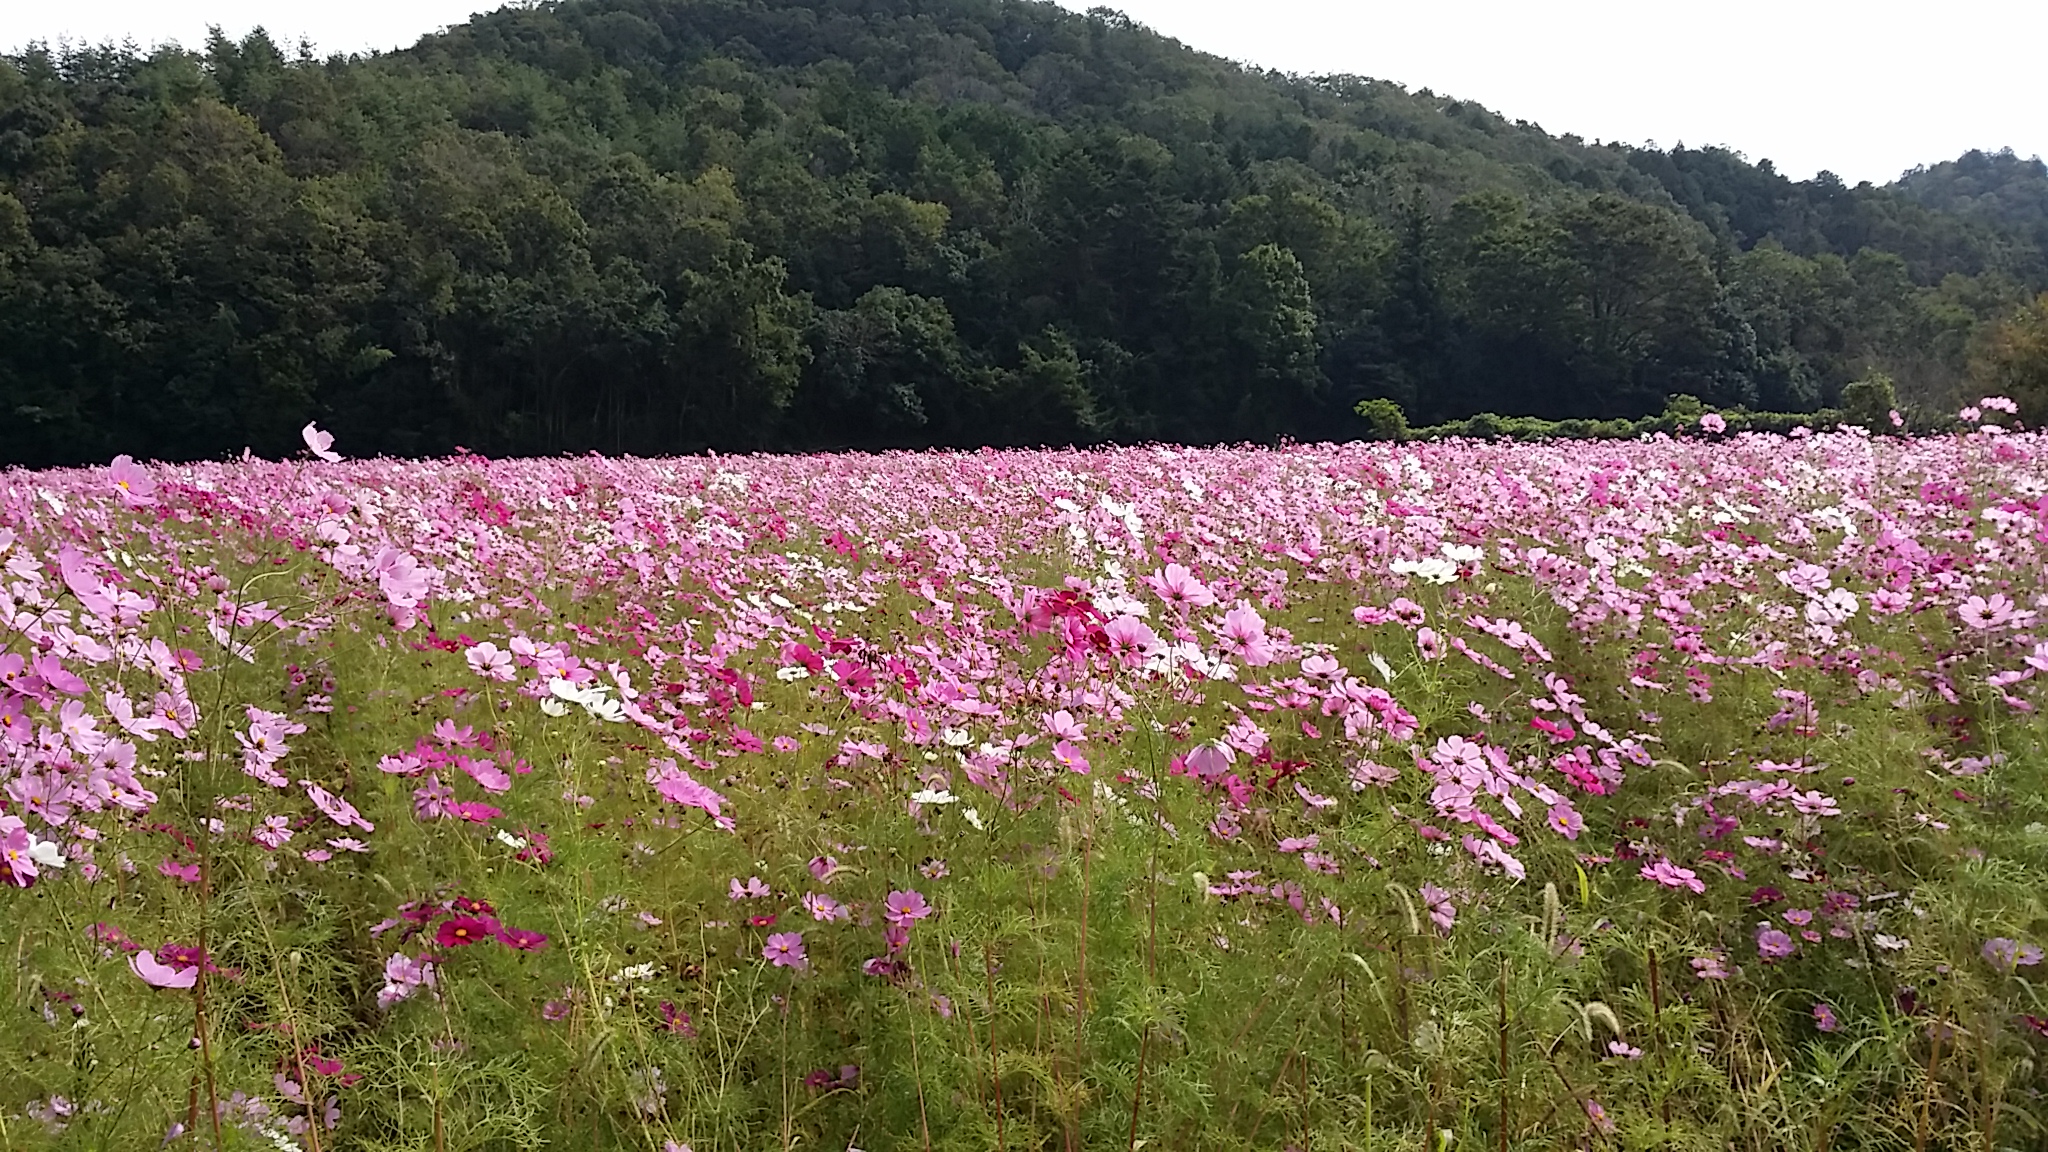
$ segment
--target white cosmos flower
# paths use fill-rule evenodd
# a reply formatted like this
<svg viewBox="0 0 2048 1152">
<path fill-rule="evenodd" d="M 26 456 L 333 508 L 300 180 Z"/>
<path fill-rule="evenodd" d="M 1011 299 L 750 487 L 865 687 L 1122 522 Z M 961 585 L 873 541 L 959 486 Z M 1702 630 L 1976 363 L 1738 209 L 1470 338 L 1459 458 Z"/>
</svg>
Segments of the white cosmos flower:
<svg viewBox="0 0 2048 1152">
<path fill-rule="evenodd" d="M 962 815 L 977 831 L 985 830 L 985 824 L 977 809 L 973 807 L 969 807 L 962 810 Z"/>
<path fill-rule="evenodd" d="M 786 683 L 808 678 L 811 674 L 807 668 L 800 666 L 791 666 L 778 669 L 775 675 L 778 680 Z"/>
<path fill-rule="evenodd" d="M 925 789 L 915 793 L 911 796 L 911 800 L 922 805 L 945 805 L 957 802 L 957 798 L 950 791 Z"/>
<path fill-rule="evenodd" d="M 57 842 L 35 839 L 31 834 L 29 854 L 39 867 L 56 869 L 63 868 L 68 862 L 64 856 L 61 847 Z"/>
<path fill-rule="evenodd" d="M 1454 561 L 1442 557 L 1430 557 L 1420 560 L 1410 560 L 1402 559 L 1393 561 L 1389 568 L 1396 574 L 1412 575 L 1426 582 L 1441 585 L 1452 583 L 1458 578 L 1459 568 Z"/>
</svg>

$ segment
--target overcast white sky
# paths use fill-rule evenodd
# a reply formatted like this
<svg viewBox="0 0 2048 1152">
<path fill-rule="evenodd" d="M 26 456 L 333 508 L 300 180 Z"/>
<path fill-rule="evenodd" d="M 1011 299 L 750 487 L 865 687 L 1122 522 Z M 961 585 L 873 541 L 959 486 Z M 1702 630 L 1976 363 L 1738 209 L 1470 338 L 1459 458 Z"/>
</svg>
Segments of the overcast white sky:
<svg viewBox="0 0 2048 1152">
<path fill-rule="evenodd" d="M 1895 0 L 1719 0 L 1699 5 L 1650 0 L 1124 0 L 1116 8 L 1194 47 L 1266 67 L 1309 73 L 1347 72 L 1380 77 L 1480 102 L 1506 115 L 1591 139 L 1728 146 L 1801 179 L 1827 168 L 1850 180 L 1888 181 L 1915 164 L 1951 158 L 1970 148 L 2012 147 L 2023 156 L 2048 154 L 2048 87 L 2042 47 L 2048 43 L 2048 1 L 1964 0 L 1907 5 Z M 485 0 L 351 0 L 343 4 L 277 0 L 0 0 L 0 50 L 57 38 L 201 44 L 210 22 L 237 36 L 260 23 L 281 40 L 310 39 L 322 53 L 394 48 L 492 5 Z"/>
</svg>

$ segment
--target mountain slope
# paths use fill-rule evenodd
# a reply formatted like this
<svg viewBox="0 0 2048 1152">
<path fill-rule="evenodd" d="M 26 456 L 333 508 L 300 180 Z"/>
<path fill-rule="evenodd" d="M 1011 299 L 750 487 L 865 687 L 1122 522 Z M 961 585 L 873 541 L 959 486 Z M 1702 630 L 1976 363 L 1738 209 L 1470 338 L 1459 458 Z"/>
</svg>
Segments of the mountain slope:
<svg viewBox="0 0 2048 1152">
<path fill-rule="evenodd" d="M 1791 181 L 1721 150 L 1651 152 L 1551 136 L 1472 104 L 1371 80 L 1261 74 L 1191 50 L 1113 15 L 1013 0 L 574 0 L 491 13 L 397 53 L 364 59 L 288 59 L 261 35 L 194 53 L 31 52 L 0 65 L 0 357 L 0 456 L 22 462 L 287 449 L 304 419 L 325 420 L 360 450 L 627 451 L 1349 435 L 1357 399 L 1391 396 L 1422 421 L 1486 410 L 1556 416 L 1635 415 L 1685 391 L 1713 402 L 1810 409 L 1869 372 L 1895 376 L 1907 401 L 1946 405 L 1967 389 L 1971 342 L 2044 280 L 2044 242 L 2023 206 L 1919 175 L 1894 188 Z"/>
</svg>

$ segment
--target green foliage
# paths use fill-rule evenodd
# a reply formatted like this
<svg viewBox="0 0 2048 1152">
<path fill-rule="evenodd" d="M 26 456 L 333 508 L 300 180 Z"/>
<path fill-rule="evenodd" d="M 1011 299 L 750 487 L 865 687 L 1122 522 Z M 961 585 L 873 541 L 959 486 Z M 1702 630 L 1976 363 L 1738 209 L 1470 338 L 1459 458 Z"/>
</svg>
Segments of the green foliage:
<svg viewBox="0 0 2048 1152">
<path fill-rule="evenodd" d="M 1367 439 L 1393 441 L 1459 438 L 1522 441 L 1574 440 L 1624 440 L 1659 434 L 1669 435 L 1706 434 L 1700 420 L 1711 411 L 1696 397 L 1681 394 L 1670 397 L 1662 413 L 1631 420 L 1570 418 L 1561 420 L 1479 413 L 1465 419 L 1411 429 L 1401 408 L 1385 399 L 1362 401 L 1354 411 L 1368 424 Z M 1737 408 L 1710 410 L 1722 418 L 1724 435 L 1748 432 L 1787 434 L 1798 430 L 1809 432 L 1836 428 L 1847 417 L 1843 411 L 1827 410 L 1811 413 L 1760 412 Z"/>
<path fill-rule="evenodd" d="M 35 463 L 284 451 L 305 419 L 318 418 L 354 444 L 391 453 L 626 451 L 1145 440 L 1211 442 L 1326 437 L 1362 399 L 1389 398 L 1426 424 L 1495 411 L 1558 419 L 1637 419 L 1682 392 L 1719 406 L 1812 413 L 1875 371 L 1897 379 L 1901 400 L 1931 410 L 1963 403 L 1981 331 L 2048 283 L 2039 165 L 1975 153 L 1887 188 L 1793 181 L 1725 152 L 1592 147 L 1451 99 L 1360 78 L 1261 75 L 1184 49 L 1105 10 L 1082 15 L 1027 0 L 575 0 L 503 9 L 384 57 L 321 60 L 289 55 L 260 33 L 202 49 L 31 48 L 0 62 L 0 429 L 0 460 Z"/>
<path fill-rule="evenodd" d="M 1843 414 L 1847 421 L 1874 431 L 1890 429 L 1890 415 L 1896 411 L 1898 403 L 1894 382 L 1889 376 L 1876 374 L 1844 386 L 1842 398 Z"/>
<path fill-rule="evenodd" d="M 1989 394 L 2009 396 L 2019 404 L 2021 417 L 2031 426 L 2048 420 L 2048 292 L 2024 307 L 2016 308 L 1988 331 L 1973 359 L 1973 377 Z"/>
<path fill-rule="evenodd" d="M 1388 399 L 1380 398 L 1361 401 L 1353 411 L 1367 423 L 1366 439 L 1402 443 L 1411 437 L 1411 432 L 1404 412 L 1399 405 Z"/>
</svg>

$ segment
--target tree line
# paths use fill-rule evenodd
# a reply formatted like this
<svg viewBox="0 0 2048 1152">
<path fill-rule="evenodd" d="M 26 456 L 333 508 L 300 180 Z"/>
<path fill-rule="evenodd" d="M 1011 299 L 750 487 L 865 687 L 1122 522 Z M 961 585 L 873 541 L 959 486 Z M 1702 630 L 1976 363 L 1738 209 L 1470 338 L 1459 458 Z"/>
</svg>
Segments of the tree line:
<svg viewBox="0 0 2048 1152">
<path fill-rule="evenodd" d="M 315 418 L 359 452 L 625 452 L 1347 437 L 1365 432 L 1358 403 L 1385 398 L 1423 425 L 1492 412 L 1556 419 L 1637 419 L 1683 394 L 1719 406 L 1805 413 L 1839 404 L 1847 383 L 1883 373 L 1906 405 L 1949 406 L 1994 381 L 2024 392 L 2048 279 L 2048 175 L 2038 161 L 1974 154 L 1882 186 L 1791 180 L 1724 150 L 1592 145 L 1452 99 L 1363 78 L 1265 74 L 1194 52 L 1104 9 L 1081 15 L 1029 0 L 573 0 L 502 9 L 392 54 L 321 58 L 258 34 L 199 47 L 32 46 L 0 61 L 0 462 L 27 464 L 285 451 Z"/>
</svg>

